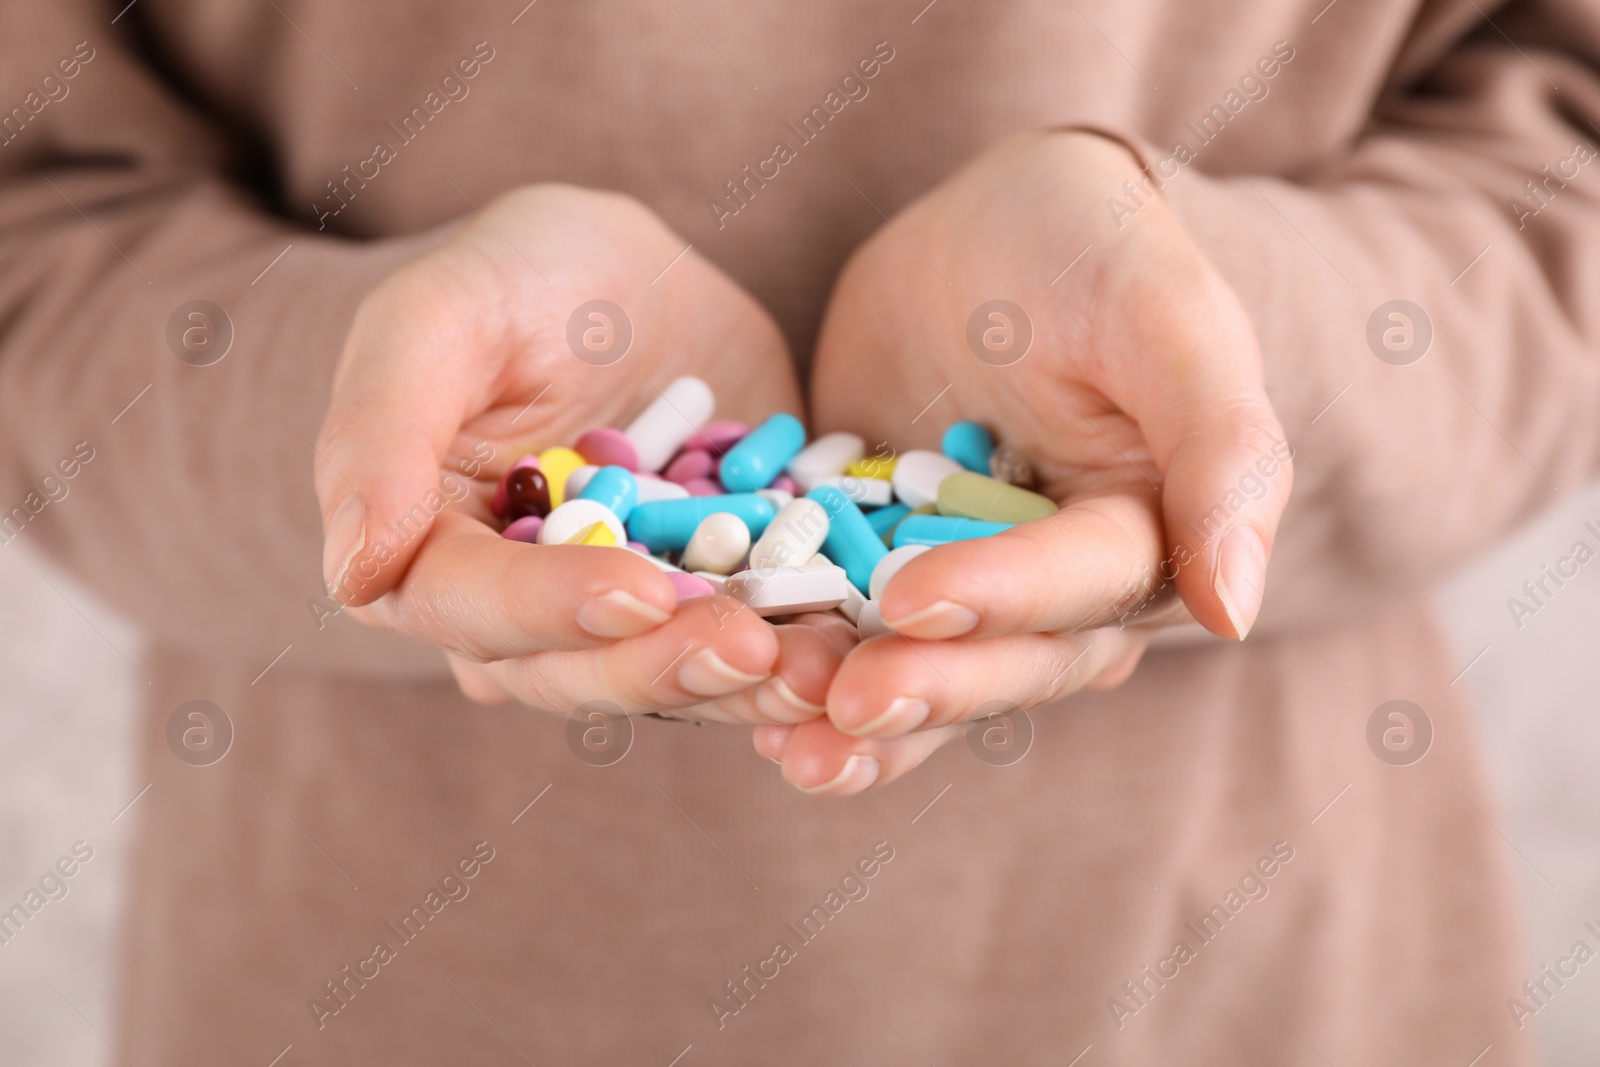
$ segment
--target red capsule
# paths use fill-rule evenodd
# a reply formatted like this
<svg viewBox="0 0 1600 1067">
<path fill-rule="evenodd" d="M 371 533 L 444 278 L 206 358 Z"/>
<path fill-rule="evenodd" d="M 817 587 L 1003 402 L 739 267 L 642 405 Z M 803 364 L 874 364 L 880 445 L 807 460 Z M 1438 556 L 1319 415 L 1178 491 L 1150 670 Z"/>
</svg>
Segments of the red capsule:
<svg viewBox="0 0 1600 1067">
<path fill-rule="evenodd" d="M 542 518 L 548 515 L 551 505 L 548 477 L 536 466 L 520 466 L 510 471 L 505 482 L 505 518 L 513 521 L 530 515 Z"/>
</svg>

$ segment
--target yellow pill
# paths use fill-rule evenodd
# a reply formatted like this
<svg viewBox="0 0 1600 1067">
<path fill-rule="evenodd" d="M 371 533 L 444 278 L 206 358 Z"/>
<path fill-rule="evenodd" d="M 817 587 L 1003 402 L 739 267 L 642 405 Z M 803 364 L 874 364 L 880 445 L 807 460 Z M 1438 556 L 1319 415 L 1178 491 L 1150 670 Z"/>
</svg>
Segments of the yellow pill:
<svg viewBox="0 0 1600 1067">
<path fill-rule="evenodd" d="M 944 515 L 1015 524 L 1046 517 L 1059 511 L 1057 504 L 1049 498 L 990 477 L 967 471 L 947 475 L 938 485 L 938 511 Z"/>
<path fill-rule="evenodd" d="M 607 524 L 603 522 L 597 522 L 586 527 L 564 543 L 571 544 L 607 547 L 615 547 L 618 543 L 616 536 Z"/>
<path fill-rule="evenodd" d="M 940 514 L 939 509 L 935 503 L 927 503 L 918 506 L 912 509 L 908 516 L 933 515 Z"/>
<path fill-rule="evenodd" d="M 544 450 L 538 454 L 539 465 L 548 482 L 551 508 L 557 507 L 566 500 L 565 487 L 569 476 L 580 467 L 586 465 L 586 460 L 578 453 L 570 448 L 559 446 Z"/>
<path fill-rule="evenodd" d="M 885 457 L 875 456 L 861 459 L 849 464 L 844 474 L 858 478 L 873 478 L 887 481 L 892 479 L 897 457 L 891 456 Z"/>
</svg>

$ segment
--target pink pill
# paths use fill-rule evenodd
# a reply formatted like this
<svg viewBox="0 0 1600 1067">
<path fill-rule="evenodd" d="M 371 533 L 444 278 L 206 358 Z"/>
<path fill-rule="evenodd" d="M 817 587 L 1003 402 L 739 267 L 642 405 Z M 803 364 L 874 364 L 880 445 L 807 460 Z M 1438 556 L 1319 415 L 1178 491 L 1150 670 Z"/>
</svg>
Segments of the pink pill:
<svg viewBox="0 0 1600 1067">
<path fill-rule="evenodd" d="M 720 484 L 707 478 L 697 478 L 684 483 L 684 487 L 689 493 L 691 497 L 702 497 L 724 495 L 725 491 Z"/>
<path fill-rule="evenodd" d="M 537 543 L 538 535 L 544 521 L 542 517 L 535 515 L 530 515 L 518 519 L 509 524 L 501 534 L 504 538 L 516 541 L 530 543 Z"/>
<path fill-rule="evenodd" d="M 745 424 L 734 421 L 716 421 L 708 424 L 686 442 L 683 448 L 687 451 L 705 451 L 721 456 L 748 433 L 750 428 Z"/>
<path fill-rule="evenodd" d="M 801 495 L 798 485 L 793 478 L 786 474 L 780 474 L 773 482 L 769 488 L 781 490 L 795 496 Z"/>
<path fill-rule="evenodd" d="M 494 493 L 491 506 L 493 514 L 497 517 L 504 518 L 506 514 L 506 503 L 507 485 L 512 471 L 525 467 L 539 468 L 538 455 L 530 454 L 516 461 L 498 483 Z"/>
<path fill-rule="evenodd" d="M 698 450 L 682 451 L 668 466 L 662 473 L 666 480 L 684 485 L 695 479 L 709 479 L 712 473 L 715 461 L 709 452 Z"/>
<path fill-rule="evenodd" d="M 667 572 L 667 576 L 674 587 L 678 602 L 711 595 L 716 591 L 710 582 L 693 574 L 682 571 Z"/>
<path fill-rule="evenodd" d="M 628 541 L 627 547 L 643 555 L 647 556 L 651 555 L 650 549 L 643 543 L 635 541 Z"/>
<path fill-rule="evenodd" d="M 610 465 L 618 466 L 634 472 L 638 466 L 638 457 L 636 448 L 623 432 L 609 427 L 598 427 L 584 432 L 573 447 L 588 463 L 602 467 Z"/>
</svg>

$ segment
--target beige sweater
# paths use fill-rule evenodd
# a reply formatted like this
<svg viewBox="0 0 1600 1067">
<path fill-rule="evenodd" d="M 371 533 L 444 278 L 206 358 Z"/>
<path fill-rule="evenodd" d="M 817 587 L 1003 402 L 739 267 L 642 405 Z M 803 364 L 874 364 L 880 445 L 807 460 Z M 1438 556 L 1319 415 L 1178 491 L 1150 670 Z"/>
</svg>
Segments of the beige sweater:
<svg viewBox="0 0 1600 1067">
<path fill-rule="evenodd" d="M 1530 973 L 1516 930 L 1512 867 L 1450 660 L 1418 602 L 1422 589 L 1598 466 L 1600 218 L 1592 147 L 1600 138 L 1600 19 L 1586 3 L 939 0 L 935 3 L 491 0 L 424 3 L 12 0 L 0 15 L 0 541 L 29 538 L 149 629 L 140 842 L 128 911 L 116 1045 L 135 1064 L 290 1063 L 1420 1064 L 1525 1064 L 1534 1052 L 1508 1005 Z M 991 767 L 957 743 L 902 783 L 847 802 L 818 802 L 787 788 L 740 731 L 640 720 L 627 758 L 601 769 L 574 759 L 562 720 L 467 705 L 432 652 L 307 610 L 321 586 L 310 446 L 354 305 L 424 234 L 519 183 L 556 180 L 627 191 L 645 202 L 770 307 L 803 359 L 843 258 L 891 213 L 1009 133 L 1071 122 L 1122 134 L 1171 179 L 1164 191 L 1243 297 L 1261 336 L 1272 395 L 1297 452 L 1297 494 L 1279 537 L 1262 624 L 1242 647 L 1216 642 L 1155 653 L 1121 690 L 1033 711 L 1033 748 L 1014 766 Z M 236 731 L 228 756 L 208 768 L 180 763 L 165 741 L 172 709 L 195 697 L 221 704 Z M 1423 707 L 1435 735 L 1426 759 L 1395 767 L 1368 749 L 1368 718 L 1391 698 Z M 222 362 L 194 368 L 168 350 L 169 318 L 194 298 L 225 308 L 234 336 Z M 1432 348 L 1409 367 L 1376 359 L 1367 337 L 1374 309 L 1401 298 L 1426 310 Z"/>
</svg>

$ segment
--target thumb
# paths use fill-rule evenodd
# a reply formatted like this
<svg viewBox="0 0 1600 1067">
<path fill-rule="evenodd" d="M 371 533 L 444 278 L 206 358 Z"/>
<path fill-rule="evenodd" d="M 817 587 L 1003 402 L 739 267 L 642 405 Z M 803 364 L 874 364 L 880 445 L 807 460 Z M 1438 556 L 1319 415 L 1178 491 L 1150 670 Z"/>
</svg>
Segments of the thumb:
<svg viewBox="0 0 1600 1067">
<path fill-rule="evenodd" d="M 464 485 L 441 487 L 440 467 L 465 416 L 464 373 L 436 353 L 458 349 L 463 340 L 417 328 L 415 313 L 396 316 L 380 297 L 363 305 L 350 334 L 317 445 L 314 471 L 324 530 L 323 576 L 330 596 L 352 607 L 369 603 L 395 587 L 447 501 L 464 496 Z"/>
</svg>

